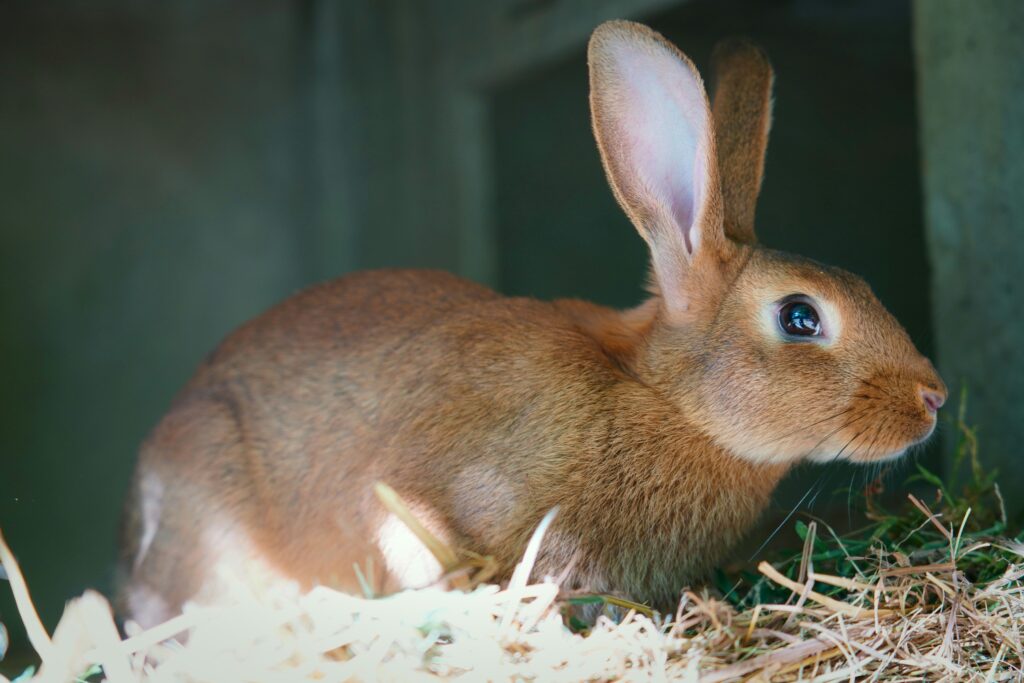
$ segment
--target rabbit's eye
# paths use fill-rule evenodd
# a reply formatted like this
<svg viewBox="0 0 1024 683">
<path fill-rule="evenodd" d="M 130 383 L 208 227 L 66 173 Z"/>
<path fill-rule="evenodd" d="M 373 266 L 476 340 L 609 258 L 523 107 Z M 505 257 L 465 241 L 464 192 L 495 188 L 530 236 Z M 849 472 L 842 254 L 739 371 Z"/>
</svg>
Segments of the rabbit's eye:
<svg viewBox="0 0 1024 683">
<path fill-rule="evenodd" d="M 820 320 L 818 313 L 813 306 L 803 301 L 792 301 L 783 305 L 779 312 L 779 324 L 781 328 L 787 335 L 796 336 L 820 336 L 822 332 Z"/>
</svg>

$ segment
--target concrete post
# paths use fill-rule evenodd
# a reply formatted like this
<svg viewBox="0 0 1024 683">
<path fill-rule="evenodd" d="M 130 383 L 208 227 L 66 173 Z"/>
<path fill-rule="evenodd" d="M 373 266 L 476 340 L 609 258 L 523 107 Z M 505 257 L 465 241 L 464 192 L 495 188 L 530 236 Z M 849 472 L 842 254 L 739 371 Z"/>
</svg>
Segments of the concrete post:
<svg viewBox="0 0 1024 683">
<path fill-rule="evenodd" d="M 1024 283 L 1024 40 L 1024 4 L 1018 0 L 914 0 L 914 36 L 919 83 L 919 103 L 928 247 L 933 267 L 932 296 L 940 368 L 953 393 L 966 384 L 969 394 L 969 418 L 979 429 L 983 461 L 1000 469 L 1000 481 L 1009 505 L 1019 511 L 1024 505 L 1024 496 L 1014 495 L 1024 484 Z"/>
</svg>

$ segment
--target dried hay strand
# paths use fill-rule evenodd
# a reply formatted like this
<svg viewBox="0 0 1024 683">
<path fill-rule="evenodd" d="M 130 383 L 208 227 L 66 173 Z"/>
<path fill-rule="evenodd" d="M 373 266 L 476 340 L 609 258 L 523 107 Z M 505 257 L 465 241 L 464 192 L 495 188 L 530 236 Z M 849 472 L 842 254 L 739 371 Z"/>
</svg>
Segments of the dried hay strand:
<svg viewBox="0 0 1024 683">
<path fill-rule="evenodd" d="M 718 597 L 710 589 L 685 592 L 675 614 L 663 615 L 609 596 L 565 596 L 554 578 L 531 581 L 532 564 L 555 510 L 543 520 L 507 587 L 488 584 L 494 564 L 445 546 L 419 525 L 394 491 L 379 486 L 378 496 L 434 553 L 448 573 L 446 584 L 380 597 L 355 596 L 320 587 L 305 593 L 292 586 L 257 592 L 242 586 L 225 604 L 214 606 L 187 605 L 183 614 L 149 630 L 127 627 L 128 637 L 120 637 L 106 600 L 92 591 L 70 602 L 51 639 L 37 616 L 17 562 L 0 536 L 0 558 L 41 668 L 15 680 L 49 682 L 74 680 L 223 682 L 228 681 L 667 681 L 1023 681 L 1024 544 L 1005 536 L 1006 518 L 994 477 L 978 468 L 973 433 L 966 432 L 957 465 L 969 464 L 974 478 L 958 490 L 921 469 L 919 477 L 940 487 L 931 506 L 913 495 L 904 513 L 883 511 L 870 493 L 865 500 L 873 523 L 868 529 L 841 537 L 821 522 L 796 523 L 802 551 L 774 563 L 764 562 L 742 579 L 746 594 L 738 598 L 733 576 Z M 569 614 L 574 606 L 603 604 L 614 608 L 585 628 Z M 995 512 L 983 502 L 995 498 Z"/>
<path fill-rule="evenodd" d="M 43 662 L 35 681 L 67 681 L 93 670 L 109 681 L 266 681 L 433 680 L 440 679 L 569 681 L 728 680 L 907 680 L 994 681 L 1021 680 L 1024 568 L 1009 561 L 999 576 L 984 583 L 971 582 L 958 565 L 972 555 L 998 548 L 1016 557 L 1021 552 L 1017 544 L 994 541 L 968 543 L 929 512 L 928 520 L 950 536 L 949 562 L 912 564 L 907 556 L 879 554 L 871 568 L 856 579 L 817 573 L 809 562 L 802 582 L 789 578 L 765 561 L 758 567 L 767 583 L 790 592 L 789 600 L 742 610 L 706 594 L 686 593 L 671 620 L 629 612 L 619 622 L 602 615 L 585 636 L 565 626 L 555 582 L 528 583 L 529 557 L 507 589 L 482 583 L 467 591 L 426 588 L 371 600 L 319 587 L 303 595 L 297 589 L 236 596 L 232 604 L 215 607 L 188 606 L 182 615 L 158 627 L 120 639 L 106 600 L 91 591 L 69 604 L 51 641 L 34 612 L 22 575 L 8 548 L 0 541 L 0 553 L 33 645 Z M 840 589 L 843 598 L 831 597 L 818 589 Z M 185 645 L 172 639 L 187 634 Z M 815 543 L 813 526 L 807 545 Z M 533 538 L 541 543 L 543 528 Z"/>
</svg>

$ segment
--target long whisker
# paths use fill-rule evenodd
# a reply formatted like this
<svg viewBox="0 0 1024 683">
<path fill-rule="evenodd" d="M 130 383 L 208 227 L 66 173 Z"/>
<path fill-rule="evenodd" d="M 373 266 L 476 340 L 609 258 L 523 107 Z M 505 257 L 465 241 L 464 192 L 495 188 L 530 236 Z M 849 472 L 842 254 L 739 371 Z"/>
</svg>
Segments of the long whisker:
<svg viewBox="0 0 1024 683">
<path fill-rule="evenodd" d="M 806 425 L 802 425 L 801 427 L 781 436 L 768 441 L 765 445 L 774 443 L 791 437 L 809 428 L 840 417 L 855 409 L 853 405 L 845 409 L 827 417 Z"/>
<path fill-rule="evenodd" d="M 881 437 L 885 432 L 886 427 L 892 419 L 892 416 L 887 416 L 876 426 L 873 437 L 864 450 L 864 454 L 869 456 Z M 878 479 L 884 469 L 884 464 L 879 462 L 873 462 L 865 471 L 863 478 L 864 482 L 861 488 L 865 488 L 871 483 Z M 848 491 L 848 521 L 852 519 L 852 476 L 851 478 L 851 485 Z"/>
<path fill-rule="evenodd" d="M 760 554 L 787 523 L 811 493 L 817 485 L 828 472 L 824 470 L 820 476 L 806 491 L 801 498 L 780 523 L 768 536 L 754 552 L 747 561 L 752 561 L 760 555 Z"/>
<path fill-rule="evenodd" d="M 865 455 L 870 455 L 871 451 L 884 433 L 886 427 L 892 419 L 891 415 L 885 417 L 881 423 L 876 427 L 874 436 L 864 451 Z"/>
<path fill-rule="evenodd" d="M 870 430 L 872 427 L 865 427 L 858 432 L 844 445 L 842 450 L 831 461 L 833 463 L 859 438 Z M 823 482 L 807 505 L 808 508 L 812 508 L 826 485 Z M 879 425 L 874 428 L 874 438 L 871 439 L 871 445 L 878 439 L 880 431 Z M 850 492 L 848 492 L 847 499 L 847 514 L 850 515 Z M 858 452 L 855 445 L 853 450 L 848 457 L 851 458 Z M 884 420 L 882 424 L 887 423 Z M 868 445 L 868 450 L 870 449 L 870 445 Z M 850 479 L 852 484 L 853 478 Z"/>
<path fill-rule="evenodd" d="M 829 466 L 835 463 L 850 444 L 866 430 L 862 430 L 846 443 L 826 465 L 825 469 L 822 473 L 780 523 L 768 536 L 751 556 L 748 561 L 754 560 L 767 546 L 788 522 L 805 501 L 824 479 L 827 484 L 827 478 L 831 473 Z M 846 423 L 829 434 L 816 444 L 812 452 L 835 433 L 870 415 L 870 411 Z M 814 493 L 815 499 L 818 493 Z"/>
<path fill-rule="evenodd" d="M 856 423 L 873 412 L 871 406 L 861 410 L 853 416 L 848 421 L 829 432 L 808 450 L 808 454 L 813 453 L 829 439 L 840 431 Z"/>
<path fill-rule="evenodd" d="M 837 454 L 832 459 L 829 464 L 834 463 L 850 445 L 854 443 L 859 437 L 867 432 L 871 428 L 869 427 L 862 430 L 849 440 Z M 808 508 L 812 507 L 817 498 L 825 487 L 825 483 L 823 483 L 814 494 L 808 504 Z"/>
<path fill-rule="evenodd" d="M 855 469 L 851 474 L 850 482 L 848 486 L 847 503 L 847 522 L 848 526 L 852 527 L 852 492 L 854 485 L 854 480 L 857 473 Z"/>
</svg>

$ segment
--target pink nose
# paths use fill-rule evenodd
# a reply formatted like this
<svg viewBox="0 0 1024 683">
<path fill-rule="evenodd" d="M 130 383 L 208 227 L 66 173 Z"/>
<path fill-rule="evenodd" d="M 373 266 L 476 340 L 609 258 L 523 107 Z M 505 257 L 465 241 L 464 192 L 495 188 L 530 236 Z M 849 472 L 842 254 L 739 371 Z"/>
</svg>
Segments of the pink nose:
<svg viewBox="0 0 1024 683">
<path fill-rule="evenodd" d="M 929 412 L 934 413 L 945 403 L 945 394 L 923 386 L 920 389 L 920 394 L 925 405 Z"/>
</svg>

